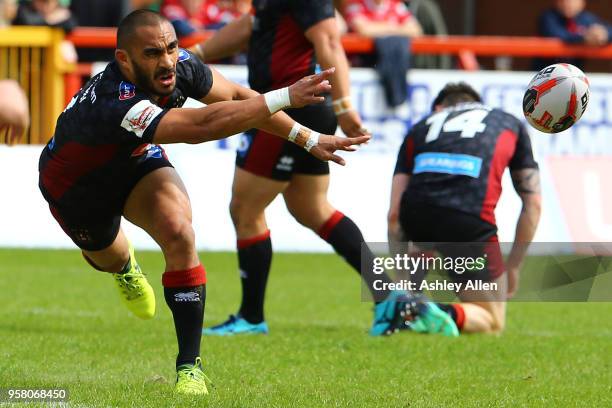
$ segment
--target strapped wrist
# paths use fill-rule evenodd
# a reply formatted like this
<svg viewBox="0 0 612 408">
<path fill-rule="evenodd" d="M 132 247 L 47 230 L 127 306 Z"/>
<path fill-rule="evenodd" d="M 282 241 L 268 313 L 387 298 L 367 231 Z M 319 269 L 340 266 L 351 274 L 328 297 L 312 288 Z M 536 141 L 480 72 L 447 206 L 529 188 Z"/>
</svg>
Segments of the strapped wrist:
<svg viewBox="0 0 612 408">
<path fill-rule="evenodd" d="M 293 126 L 288 136 L 288 140 L 296 144 L 304 149 L 309 152 L 314 146 L 318 145 L 320 134 L 309 129 L 296 122 Z"/>
<path fill-rule="evenodd" d="M 265 101 L 268 108 L 271 114 L 275 114 L 277 112 L 286 108 L 291 107 L 291 102 L 289 92 L 289 87 L 283 88 L 271 91 L 264 94 Z"/>
<path fill-rule="evenodd" d="M 352 105 L 351 99 L 349 95 L 344 97 L 340 98 L 333 101 L 332 105 L 336 116 L 339 116 L 350 111 L 351 111 L 355 110 Z"/>
</svg>

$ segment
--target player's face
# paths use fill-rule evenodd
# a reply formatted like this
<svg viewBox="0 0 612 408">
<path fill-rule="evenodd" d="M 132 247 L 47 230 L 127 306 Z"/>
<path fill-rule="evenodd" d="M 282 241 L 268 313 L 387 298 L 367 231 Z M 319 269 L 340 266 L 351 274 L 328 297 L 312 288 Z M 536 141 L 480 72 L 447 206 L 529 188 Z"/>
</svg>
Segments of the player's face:
<svg viewBox="0 0 612 408">
<path fill-rule="evenodd" d="M 139 29 L 136 34 L 138 36 L 129 55 L 129 60 L 136 85 L 157 96 L 168 96 L 174 91 L 176 84 L 176 66 L 178 59 L 178 41 L 172 25 L 168 22 L 163 22 L 158 26 L 146 26 Z"/>
<path fill-rule="evenodd" d="M 585 0 L 556 0 L 556 6 L 559 11 L 564 17 L 568 18 L 572 18 L 579 14 L 586 6 Z"/>
</svg>

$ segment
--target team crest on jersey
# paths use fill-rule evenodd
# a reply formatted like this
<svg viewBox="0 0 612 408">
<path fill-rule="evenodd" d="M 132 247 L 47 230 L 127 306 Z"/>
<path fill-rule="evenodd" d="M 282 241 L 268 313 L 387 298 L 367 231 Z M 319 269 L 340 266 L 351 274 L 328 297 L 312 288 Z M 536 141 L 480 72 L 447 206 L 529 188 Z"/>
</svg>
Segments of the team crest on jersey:
<svg viewBox="0 0 612 408">
<path fill-rule="evenodd" d="M 166 157 L 163 148 L 157 145 L 146 143 L 148 144 L 143 144 L 139 146 L 132 152 L 131 157 L 134 158 L 139 158 L 139 161 L 145 161 L 152 158 L 161 159 L 162 157 Z"/>
<path fill-rule="evenodd" d="M 190 59 L 191 56 L 190 55 L 186 50 L 182 49 L 179 50 L 178 58 L 178 62 L 182 62 Z"/>
<path fill-rule="evenodd" d="M 122 81 L 119 86 L 119 100 L 123 101 L 126 100 L 130 99 L 134 97 L 136 92 L 136 86 L 128 82 Z"/>
</svg>

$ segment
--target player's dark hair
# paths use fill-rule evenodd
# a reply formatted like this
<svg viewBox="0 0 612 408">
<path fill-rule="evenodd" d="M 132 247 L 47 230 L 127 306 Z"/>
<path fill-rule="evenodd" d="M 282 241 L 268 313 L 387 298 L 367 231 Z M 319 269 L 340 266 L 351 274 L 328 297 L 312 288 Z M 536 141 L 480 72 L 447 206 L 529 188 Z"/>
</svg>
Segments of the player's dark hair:
<svg viewBox="0 0 612 408">
<path fill-rule="evenodd" d="M 145 26 L 152 26 L 159 25 L 161 22 L 168 21 L 167 19 L 154 11 L 144 9 L 140 9 L 132 12 L 122 19 L 118 27 L 117 34 L 117 48 L 122 49 L 126 49 L 131 39 L 132 39 L 137 28 Z"/>
<path fill-rule="evenodd" d="M 439 93 L 436 97 L 432 105 L 432 112 L 437 105 L 448 106 L 452 106 L 462 102 L 482 102 L 480 94 L 471 87 L 471 86 L 464 82 L 460 82 L 456 83 L 448 83 Z"/>
</svg>

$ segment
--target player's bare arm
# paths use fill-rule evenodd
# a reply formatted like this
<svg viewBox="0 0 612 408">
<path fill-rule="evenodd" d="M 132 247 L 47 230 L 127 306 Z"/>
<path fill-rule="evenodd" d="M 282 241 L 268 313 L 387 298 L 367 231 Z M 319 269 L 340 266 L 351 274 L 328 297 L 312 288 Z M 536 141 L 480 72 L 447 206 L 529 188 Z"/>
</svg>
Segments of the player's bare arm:
<svg viewBox="0 0 612 408">
<path fill-rule="evenodd" d="M 247 46 L 251 35 L 252 25 L 252 15 L 245 15 L 226 25 L 215 33 L 215 35 L 203 43 L 199 44 L 189 49 L 203 61 L 215 61 L 232 56 L 244 50 Z"/>
<path fill-rule="evenodd" d="M 235 100 L 244 100 L 259 96 L 258 92 L 227 80 L 218 71 L 211 67 L 213 74 L 213 85 L 207 96 L 201 100 L 207 104 L 213 104 L 217 102 Z M 347 139 L 331 135 L 320 135 L 318 141 L 317 145 L 312 147 L 309 152 L 318 158 L 325 161 L 330 160 L 338 164 L 344 165 L 345 161 L 340 157 L 332 153 L 337 150 L 354 151 L 353 145 L 364 143 L 369 139 L 369 135 L 354 139 Z M 296 127 L 296 122 L 283 112 L 279 112 L 256 123 L 253 127 L 261 129 L 285 139 L 289 139 L 289 136 Z M 299 93 L 300 87 L 308 86 L 314 80 L 315 74 L 304 78 L 289 88 L 289 96 L 291 100 L 292 106 L 295 98 L 300 98 Z M 333 72 L 333 68 L 324 72 L 328 71 Z M 318 101 L 323 101 L 320 96 Z"/>
<path fill-rule="evenodd" d="M 185 108 L 172 109 L 161 121 L 156 131 L 154 139 L 154 143 L 200 143 L 230 136 L 252 128 L 286 106 L 281 102 L 276 101 L 278 94 L 271 98 L 267 95 L 257 95 L 244 100 L 228 100 L 211 104 L 205 107 L 193 109 Z M 304 78 L 290 87 L 288 91 L 289 107 L 298 108 L 310 104 L 320 102 L 322 97 L 318 95 L 329 90 L 330 85 L 327 79 L 334 71 L 329 69 L 319 74 Z"/>
<path fill-rule="evenodd" d="M 522 209 L 517 223 L 515 237 L 512 249 L 507 260 L 508 278 L 508 288 L 507 295 L 510 299 L 515 293 L 518 288 L 519 270 L 527 251 L 529 245 L 533 239 L 539 222 L 541 210 L 541 191 L 539 171 L 536 167 L 511 171 L 511 175 L 514 187 L 522 202 Z"/>
<path fill-rule="evenodd" d="M 390 205 L 387 218 L 388 222 L 388 237 L 389 243 L 402 242 L 403 236 L 399 220 L 401 198 L 409 183 L 410 179 L 410 175 L 403 173 L 398 173 L 393 176 L 390 201 Z"/>
<path fill-rule="evenodd" d="M 318 23 L 311 27 L 304 33 L 306 37 L 313 45 L 317 60 L 323 69 L 333 67 L 337 68 L 335 74 L 331 77 L 333 105 L 340 126 L 345 134 L 349 137 L 359 137 L 368 133 L 362 127 L 361 119 L 356 111 L 352 106 L 350 97 L 349 66 L 341 41 L 340 35 L 335 18 L 328 18 Z"/>
<path fill-rule="evenodd" d="M 11 144 L 17 141 L 22 135 L 28 127 L 30 122 L 29 113 L 28 102 L 24 92 L 15 81 L 9 80 L 4 80 L 0 82 L 0 133 L 8 127 L 9 133 L 9 143 Z"/>
</svg>

